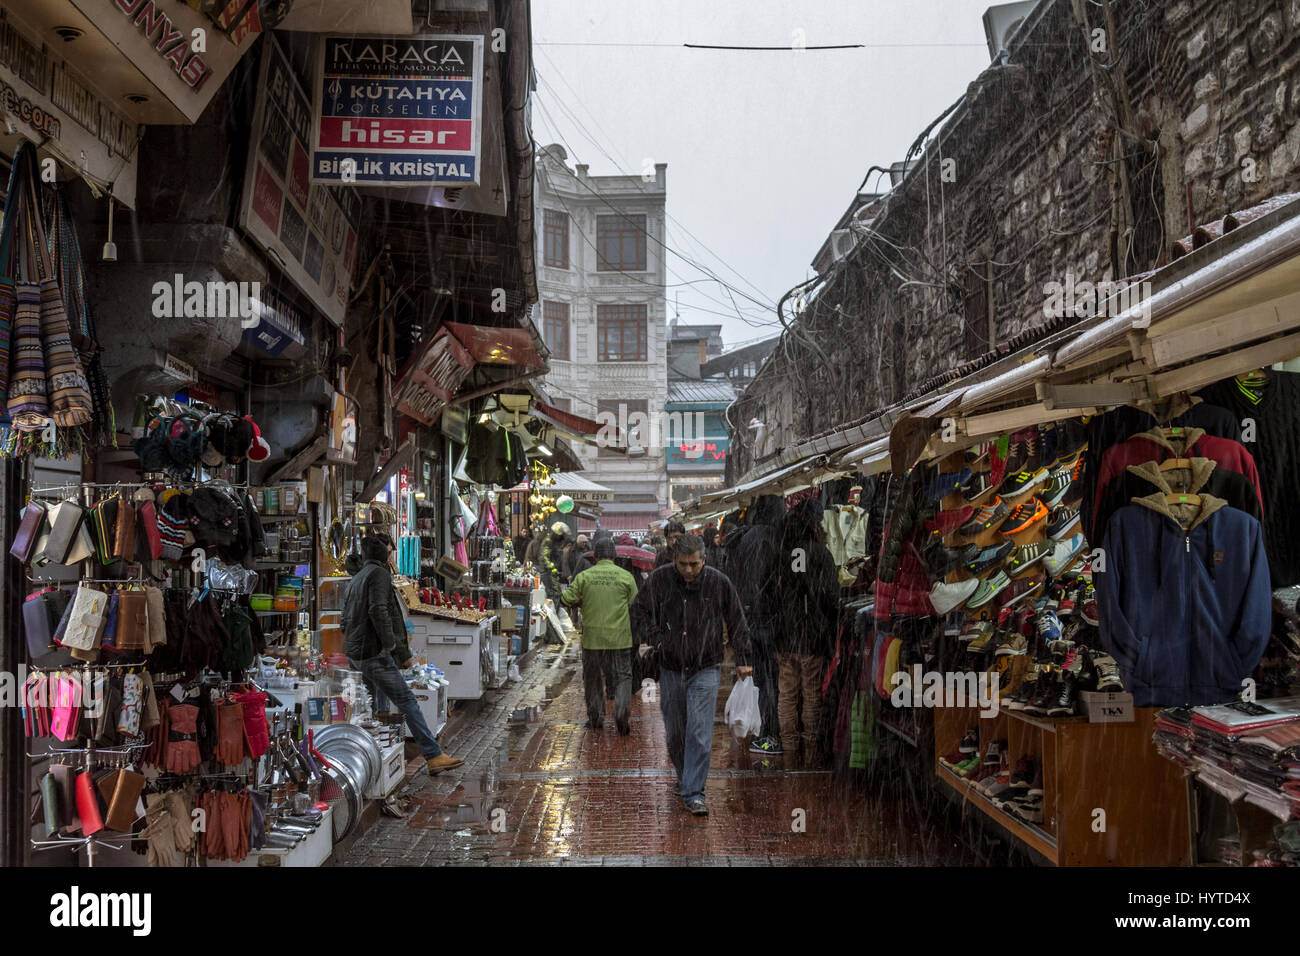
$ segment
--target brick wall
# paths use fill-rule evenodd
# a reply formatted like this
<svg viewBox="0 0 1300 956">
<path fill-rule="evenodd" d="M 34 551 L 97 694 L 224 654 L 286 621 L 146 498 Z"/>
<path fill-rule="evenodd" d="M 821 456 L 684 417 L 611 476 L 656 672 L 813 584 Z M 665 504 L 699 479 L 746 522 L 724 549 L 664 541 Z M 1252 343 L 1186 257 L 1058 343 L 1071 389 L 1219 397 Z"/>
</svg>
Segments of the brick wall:
<svg viewBox="0 0 1300 956">
<path fill-rule="evenodd" d="M 736 423 L 728 478 L 737 478 L 754 465 L 753 431 L 743 427 L 755 416 L 769 423 L 785 445 L 896 402 L 926 380 L 1044 322 L 1045 282 L 1099 281 L 1138 275 L 1167 261 L 1169 245 L 1189 232 L 1188 201 L 1199 224 L 1278 194 L 1300 190 L 1300 0 L 1109 1 L 1113 25 L 1097 5 L 1071 2 L 1051 0 L 1012 48 L 1008 64 L 991 65 L 970 84 L 963 104 L 933 129 L 915 168 L 893 192 L 851 254 L 829 273 L 762 375 L 749 387 L 729 417 Z"/>
</svg>

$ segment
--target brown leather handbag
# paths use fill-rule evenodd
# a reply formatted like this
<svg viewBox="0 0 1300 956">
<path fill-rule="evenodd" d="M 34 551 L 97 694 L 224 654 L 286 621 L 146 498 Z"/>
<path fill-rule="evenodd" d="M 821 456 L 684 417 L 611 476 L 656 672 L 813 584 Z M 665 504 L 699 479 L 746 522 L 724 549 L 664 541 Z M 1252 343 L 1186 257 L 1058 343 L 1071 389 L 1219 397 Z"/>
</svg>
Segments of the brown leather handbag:
<svg viewBox="0 0 1300 956">
<path fill-rule="evenodd" d="M 148 641 L 148 606 L 147 595 L 142 591 L 123 590 L 118 593 L 118 616 L 116 646 L 118 650 L 144 650 Z"/>
<path fill-rule="evenodd" d="M 135 561 L 135 554 L 136 530 L 135 525 L 136 511 L 133 505 L 124 499 L 119 501 L 117 511 L 115 535 L 113 552 L 114 556 L 129 563 Z"/>
</svg>

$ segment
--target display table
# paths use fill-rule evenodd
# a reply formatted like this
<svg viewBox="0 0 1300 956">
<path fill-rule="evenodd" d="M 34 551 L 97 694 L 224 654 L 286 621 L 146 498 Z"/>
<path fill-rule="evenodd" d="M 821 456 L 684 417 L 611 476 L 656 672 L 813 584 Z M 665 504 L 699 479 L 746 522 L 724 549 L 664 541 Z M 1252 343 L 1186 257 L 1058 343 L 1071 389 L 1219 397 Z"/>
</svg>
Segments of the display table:
<svg viewBox="0 0 1300 956">
<path fill-rule="evenodd" d="M 332 816 L 332 807 L 324 812 L 322 823 L 317 828 L 315 832 L 291 849 L 266 848 L 261 850 L 251 850 L 246 858 L 239 862 L 207 860 L 206 866 L 213 867 L 243 868 L 265 866 L 288 867 L 319 867 L 329 859 L 334 847 Z"/>
<path fill-rule="evenodd" d="M 486 673 L 482 660 L 485 650 L 490 654 L 493 626 L 497 619 L 494 615 L 476 623 L 461 622 L 425 615 L 411 614 L 408 618 L 412 626 L 410 642 L 412 653 L 419 657 L 424 657 L 442 671 L 449 681 L 447 698 L 455 700 L 472 700 L 482 698 Z"/>
<path fill-rule="evenodd" d="M 1064 866 L 1182 866 L 1190 864 L 1190 818 L 1186 787 L 1180 770 L 1158 754 L 1152 740 L 1156 709 L 1136 707 L 1134 723 L 1090 723 L 1084 717 L 1049 719 L 1002 710 L 995 717 L 981 719 L 977 708 L 939 708 L 934 710 L 935 771 L 940 783 L 1051 863 Z M 938 757 L 955 750 L 969 727 L 978 727 L 982 755 L 991 740 L 1007 740 L 1012 768 L 1022 755 L 1032 756 L 1042 762 L 1044 823 L 1029 824 L 1002 810 L 962 778 L 938 763 Z"/>
</svg>

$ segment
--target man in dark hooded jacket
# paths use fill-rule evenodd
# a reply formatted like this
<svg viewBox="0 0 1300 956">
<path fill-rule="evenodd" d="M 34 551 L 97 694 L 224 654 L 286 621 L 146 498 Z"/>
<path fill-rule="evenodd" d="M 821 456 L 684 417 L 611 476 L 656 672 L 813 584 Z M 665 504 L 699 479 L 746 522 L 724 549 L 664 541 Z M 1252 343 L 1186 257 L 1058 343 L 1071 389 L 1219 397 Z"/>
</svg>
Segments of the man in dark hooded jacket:
<svg viewBox="0 0 1300 956">
<path fill-rule="evenodd" d="M 805 764 L 813 764 L 818 756 L 816 742 L 821 701 L 821 688 L 826 666 L 832 650 L 838 620 L 839 586 L 835 560 L 822 539 L 823 504 L 817 499 L 805 499 L 788 512 L 783 520 L 778 586 L 781 597 L 773 643 L 779 664 L 779 715 L 782 749 L 790 760 L 802 744 Z"/>
<path fill-rule="evenodd" d="M 739 593 L 749 629 L 753 651 L 754 679 L 758 691 L 762 726 L 760 734 L 751 741 L 750 751 L 769 755 L 782 753 L 779 735 L 778 699 L 778 676 L 773 637 L 780 600 L 778 581 L 780 563 L 790 558 L 780 554 L 781 525 L 785 510 L 782 496 L 765 495 L 758 498 L 746 513 L 746 523 L 728 536 L 725 571 Z"/>
<path fill-rule="evenodd" d="M 347 587 L 341 621 L 345 642 L 345 651 L 352 669 L 360 672 L 372 696 L 377 697 L 381 694 L 394 704 L 404 717 L 426 760 L 427 769 L 431 775 L 460 766 L 464 761 L 443 752 L 427 723 L 415 697 L 399 670 L 393 655 L 397 650 L 397 629 L 402 621 L 393 622 L 391 600 L 393 589 L 388 562 L 393 550 L 391 542 L 377 536 L 368 536 L 361 542 L 361 554 L 366 561 Z"/>
</svg>

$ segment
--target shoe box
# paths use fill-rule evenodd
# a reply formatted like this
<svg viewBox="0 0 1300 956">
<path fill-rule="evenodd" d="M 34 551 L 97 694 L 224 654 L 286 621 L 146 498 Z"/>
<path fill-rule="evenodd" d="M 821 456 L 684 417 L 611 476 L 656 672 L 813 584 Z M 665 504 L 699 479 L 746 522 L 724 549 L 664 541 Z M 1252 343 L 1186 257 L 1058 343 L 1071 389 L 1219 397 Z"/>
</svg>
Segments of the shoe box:
<svg viewBox="0 0 1300 956">
<path fill-rule="evenodd" d="M 1090 723 L 1134 723 L 1134 699 L 1132 694 L 1127 692 L 1107 692 L 1081 691 L 1077 694 L 1082 707 Z"/>
</svg>

